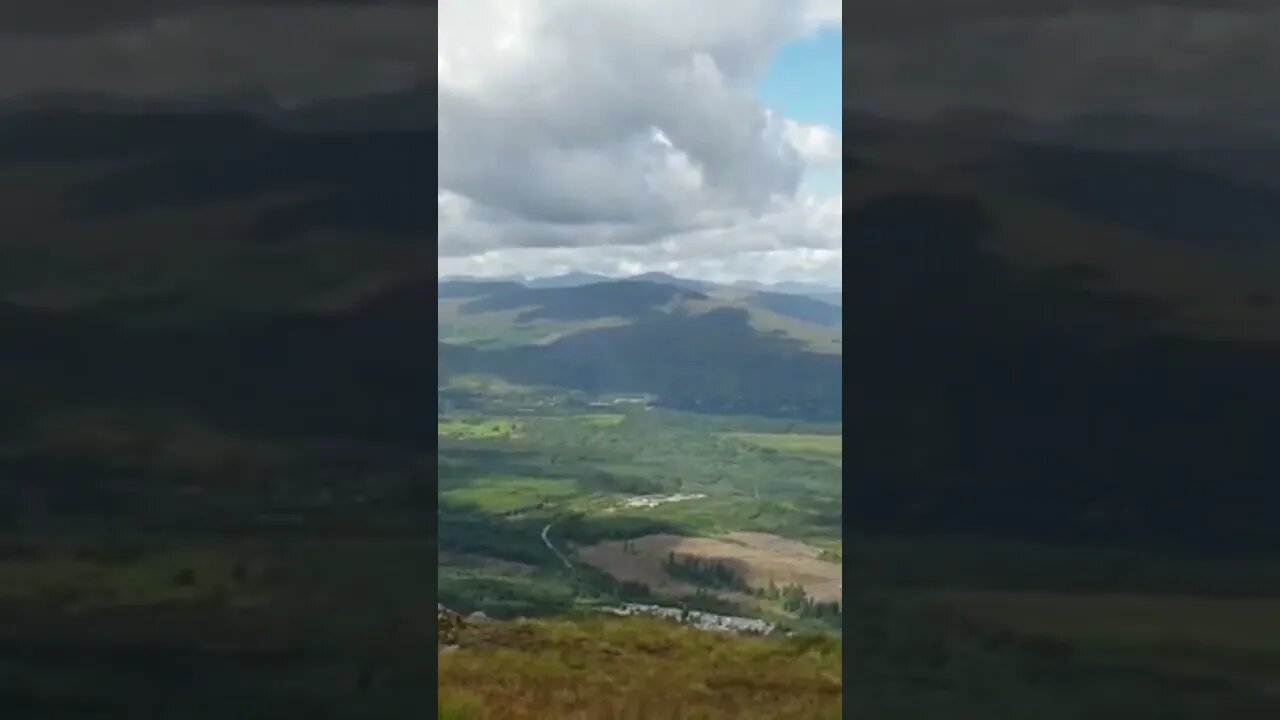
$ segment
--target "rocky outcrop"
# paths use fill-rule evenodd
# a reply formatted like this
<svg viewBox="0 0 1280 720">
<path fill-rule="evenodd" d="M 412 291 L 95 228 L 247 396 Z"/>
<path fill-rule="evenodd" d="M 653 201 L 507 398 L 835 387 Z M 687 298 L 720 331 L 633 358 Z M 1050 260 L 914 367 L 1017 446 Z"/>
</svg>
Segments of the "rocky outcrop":
<svg viewBox="0 0 1280 720">
<path fill-rule="evenodd" d="M 466 622 L 461 615 L 449 609 L 442 604 L 438 603 L 437 647 L 451 647 L 457 645 L 459 635 Z"/>
</svg>

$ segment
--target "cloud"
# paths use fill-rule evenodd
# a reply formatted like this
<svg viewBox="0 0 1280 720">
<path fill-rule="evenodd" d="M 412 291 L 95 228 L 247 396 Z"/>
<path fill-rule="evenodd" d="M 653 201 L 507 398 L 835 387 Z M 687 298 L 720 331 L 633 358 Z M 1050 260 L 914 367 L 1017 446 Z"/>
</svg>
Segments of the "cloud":
<svg viewBox="0 0 1280 720">
<path fill-rule="evenodd" d="M 706 267 L 731 267 L 729 258 L 747 253 L 838 247 L 839 220 L 831 237 L 830 208 L 796 194 L 808 167 L 839 157 L 839 137 L 828 129 L 798 125 L 761 106 L 752 91 L 781 45 L 813 29 L 809 4 L 779 0 L 742 0 L 727 14 L 717 5 L 669 0 L 543 0 L 517 3 L 479 0 L 442 7 L 439 55 L 439 206 L 441 272 L 506 268 L 514 264 L 551 269 L 570 252 L 582 262 L 614 266 L 621 262 L 656 269 L 655 263 L 702 263 Z"/>
<path fill-rule="evenodd" d="M 1263 127 L 1280 123 L 1280 96 L 1269 90 L 1280 85 L 1280 6 L 1270 0 L 1190 0 L 1155 2 L 1124 0 L 978 0 L 962 3 L 933 0 L 930 13 L 913 5 L 909 18 L 900 3 L 876 0 L 858 5 L 844 54 L 846 83 L 857 91 L 851 103 L 868 109 L 912 115 L 926 115 L 951 105 L 1002 107 L 1049 119 L 1098 110 L 1201 117 Z"/>
<path fill-rule="evenodd" d="M 491 218 L 477 219 L 469 214 L 477 209 L 455 196 L 440 199 L 441 226 L 464 228 L 451 244 L 440 243 L 439 271 L 441 275 L 500 276 L 518 274 L 541 277 L 576 270 L 619 276 L 655 271 L 720 281 L 746 278 L 767 281 L 815 279 L 838 286 L 842 270 L 842 198 L 838 195 L 822 199 L 809 197 L 779 204 L 757 217 L 726 218 L 721 223 L 692 228 L 666 228 L 655 233 L 647 228 L 596 227 L 588 230 L 589 236 L 574 235 L 561 226 L 536 224 L 520 221 L 505 226 Z M 508 242 L 513 235 L 522 238 L 521 244 Z"/>
<path fill-rule="evenodd" d="M 839 163 L 842 155 L 842 139 L 840 134 L 825 126 L 800 123 L 784 119 L 784 136 L 792 145 L 806 163 L 819 166 L 827 166 Z"/>
<path fill-rule="evenodd" d="M 805 27 L 810 32 L 817 32 L 825 29 L 842 27 L 843 0 L 808 0 L 805 5 L 802 16 Z"/>
</svg>

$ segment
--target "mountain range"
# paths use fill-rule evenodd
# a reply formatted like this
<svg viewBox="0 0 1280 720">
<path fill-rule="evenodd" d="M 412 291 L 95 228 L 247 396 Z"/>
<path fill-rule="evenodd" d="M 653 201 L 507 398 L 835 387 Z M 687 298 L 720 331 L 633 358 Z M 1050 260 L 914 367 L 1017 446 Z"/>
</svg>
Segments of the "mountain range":
<svg viewBox="0 0 1280 720">
<path fill-rule="evenodd" d="M 840 417 L 840 308 L 803 295 L 747 291 L 730 286 L 647 275 L 634 278 L 572 284 L 556 279 L 546 283 L 486 282 L 471 280 L 441 281 L 438 294 L 442 383 L 456 373 L 488 372 L 521 383 L 564 387 L 591 392 L 641 392 L 656 395 L 662 405 L 703 411 L 801 415 L 833 420 Z"/>
</svg>

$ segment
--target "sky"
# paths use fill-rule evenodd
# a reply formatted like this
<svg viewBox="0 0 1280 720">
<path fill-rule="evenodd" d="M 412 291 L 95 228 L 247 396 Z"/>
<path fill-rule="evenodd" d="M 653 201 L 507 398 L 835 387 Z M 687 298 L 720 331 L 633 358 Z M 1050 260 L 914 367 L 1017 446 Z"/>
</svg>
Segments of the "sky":
<svg viewBox="0 0 1280 720">
<path fill-rule="evenodd" d="M 438 53 L 440 275 L 541 276 L 577 271 L 619 276 L 655 271 L 717 281 L 810 281 L 839 285 L 841 274 L 841 8 L 835 3 L 788 0 L 737 0 L 728 14 L 723 5 L 669 0 L 480 0 L 441 6 Z"/>
<path fill-rule="evenodd" d="M 757 89 L 757 97 L 764 106 L 776 109 L 784 116 L 799 123 L 833 129 L 833 136 L 842 124 L 842 30 L 838 27 L 829 27 L 783 45 Z M 841 169 L 839 164 L 827 163 L 808 168 L 803 181 L 811 193 L 828 196 L 838 194 L 841 188 Z"/>
</svg>

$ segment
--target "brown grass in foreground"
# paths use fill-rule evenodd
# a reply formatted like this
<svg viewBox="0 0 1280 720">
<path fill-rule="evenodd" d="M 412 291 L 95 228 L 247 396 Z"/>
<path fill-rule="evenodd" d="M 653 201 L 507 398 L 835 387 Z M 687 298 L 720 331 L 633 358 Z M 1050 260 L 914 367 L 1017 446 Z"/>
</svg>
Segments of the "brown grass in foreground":
<svg viewBox="0 0 1280 720">
<path fill-rule="evenodd" d="M 669 622 L 643 618 L 606 618 L 581 621 L 543 621 L 467 626 L 460 648 L 439 656 L 440 719 L 445 720 L 683 720 L 732 718 L 770 720 L 827 720 L 841 717 L 841 647 L 837 638 L 763 638 L 731 636 L 694 630 Z"/>
</svg>

